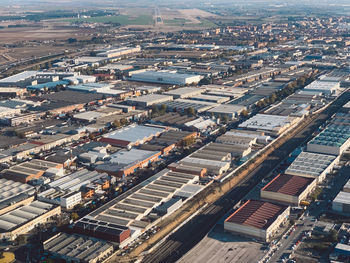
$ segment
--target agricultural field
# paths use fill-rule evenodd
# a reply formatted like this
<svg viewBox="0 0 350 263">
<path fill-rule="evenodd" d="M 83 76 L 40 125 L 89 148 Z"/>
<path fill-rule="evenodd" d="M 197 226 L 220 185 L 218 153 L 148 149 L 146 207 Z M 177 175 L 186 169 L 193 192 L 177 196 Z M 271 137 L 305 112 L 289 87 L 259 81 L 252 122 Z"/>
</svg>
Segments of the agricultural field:
<svg viewBox="0 0 350 263">
<path fill-rule="evenodd" d="M 116 15 L 114 16 L 108 16 L 94 17 L 84 18 L 68 19 L 65 21 L 74 22 L 78 22 L 99 23 L 104 23 L 119 24 L 123 26 L 126 25 L 149 25 L 153 24 L 154 20 L 153 20 L 152 16 L 146 15 L 131 16 L 127 15 Z"/>
</svg>

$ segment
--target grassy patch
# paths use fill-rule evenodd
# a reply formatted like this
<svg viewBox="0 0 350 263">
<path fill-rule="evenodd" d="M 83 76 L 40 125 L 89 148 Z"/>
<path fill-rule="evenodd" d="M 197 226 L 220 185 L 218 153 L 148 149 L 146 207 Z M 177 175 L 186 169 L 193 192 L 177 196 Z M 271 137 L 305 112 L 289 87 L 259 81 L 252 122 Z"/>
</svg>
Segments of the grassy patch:
<svg viewBox="0 0 350 263">
<path fill-rule="evenodd" d="M 80 22 L 101 23 L 118 23 L 121 25 L 149 25 L 153 23 L 154 22 L 152 17 L 148 15 L 141 15 L 133 17 L 132 17 L 125 15 L 117 15 L 115 16 L 105 16 L 97 17 L 69 19 L 66 21 L 75 22 Z"/>
</svg>

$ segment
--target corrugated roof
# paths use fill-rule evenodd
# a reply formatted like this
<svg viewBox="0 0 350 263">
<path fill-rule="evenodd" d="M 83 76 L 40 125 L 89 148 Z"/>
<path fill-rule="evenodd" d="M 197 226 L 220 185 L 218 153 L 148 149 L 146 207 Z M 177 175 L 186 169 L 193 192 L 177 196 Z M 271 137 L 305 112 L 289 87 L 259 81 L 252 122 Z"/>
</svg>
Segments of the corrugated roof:
<svg viewBox="0 0 350 263">
<path fill-rule="evenodd" d="M 314 179 L 312 178 L 308 178 L 304 177 L 285 174 L 281 174 L 277 176 L 272 180 L 272 181 L 265 186 L 262 190 L 263 191 L 275 192 L 283 194 L 295 196 L 299 196 L 307 187 L 310 183 L 311 184 Z"/>
<path fill-rule="evenodd" d="M 268 202 L 252 200 L 249 200 L 242 206 L 224 221 L 228 222 L 245 225 L 261 229 L 267 229 L 276 219 L 276 218 L 288 208 L 288 206 L 273 204 Z"/>
</svg>

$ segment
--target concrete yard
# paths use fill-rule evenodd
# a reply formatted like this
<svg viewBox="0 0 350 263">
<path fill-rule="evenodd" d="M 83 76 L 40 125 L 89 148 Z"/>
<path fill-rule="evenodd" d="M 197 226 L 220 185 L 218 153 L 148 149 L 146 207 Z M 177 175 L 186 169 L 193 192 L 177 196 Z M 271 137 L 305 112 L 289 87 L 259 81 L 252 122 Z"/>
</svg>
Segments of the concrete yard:
<svg viewBox="0 0 350 263">
<path fill-rule="evenodd" d="M 181 263 L 185 263 L 192 262 L 190 263 L 217 262 L 234 262 L 245 263 L 258 262 L 262 258 L 264 254 L 263 250 L 261 250 L 262 244 L 253 241 L 253 240 L 241 237 L 228 233 L 223 233 L 223 225 L 217 224 L 211 232 L 203 239 L 191 250 L 179 260 L 176 262 Z"/>
</svg>

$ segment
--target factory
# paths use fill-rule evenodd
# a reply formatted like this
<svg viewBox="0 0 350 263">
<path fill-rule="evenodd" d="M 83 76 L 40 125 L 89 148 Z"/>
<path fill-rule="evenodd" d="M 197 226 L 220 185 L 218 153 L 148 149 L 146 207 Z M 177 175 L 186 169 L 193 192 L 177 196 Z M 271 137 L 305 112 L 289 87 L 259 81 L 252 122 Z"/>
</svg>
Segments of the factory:
<svg viewBox="0 0 350 263">
<path fill-rule="evenodd" d="M 0 240 L 12 240 L 16 239 L 20 235 L 25 234 L 33 229 L 38 226 L 46 223 L 52 218 L 61 214 L 61 207 L 39 201 L 35 201 L 31 203 L 20 207 L 6 213 L 0 216 Z"/>
<path fill-rule="evenodd" d="M 0 196 L 0 215 L 1 215 L 22 205 L 30 204 L 34 200 L 35 188 L 29 185 L 14 181 L 1 178 L 0 181 L 0 187 L 1 191 Z"/>
<path fill-rule="evenodd" d="M 192 108 L 197 112 L 199 113 L 204 112 L 216 106 L 218 106 L 218 104 L 209 102 L 198 101 L 187 99 L 177 99 L 173 101 L 169 101 L 164 103 L 167 107 L 167 109 L 174 111 L 181 112 L 185 112 L 187 109 Z"/>
<path fill-rule="evenodd" d="M 194 96 L 190 98 L 192 100 L 208 102 L 216 103 L 220 104 L 229 101 L 229 98 L 221 96 L 210 95 L 204 94 L 201 94 Z"/>
<path fill-rule="evenodd" d="M 227 104 L 223 104 L 218 106 L 217 106 L 206 111 L 207 114 L 209 115 L 213 115 L 218 118 L 222 118 L 225 116 L 226 116 L 230 119 L 228 120 L 233 120 L 238 117 L 243 110 L 246 110 L 246 107 L 238 105 Z"/>
<path fill-rule="evenodd" d="M 108 175 L 104 173 L 100 173 L 96 171 L 90 171 L 83 169 L 76 172 L 69 174 L 58 179 L 52 182 L 47 185 L 50 189 L 44 192 L 39 194 L 41 199 L 50 202 L 49 200 L 60 201 L 60 204 L 64 204 L 64 202 L 71 202 L 68 207 L 73 207 L 81 201 L 81 196 L 79 199 L 79 194 L 71 195 L 67 194 L 77 192 L 82 192 L 84 197 L 91 197 L 94 193 L 90 191 L 91 188 L 101 191 L 109 188 L 112 179 Z M 67 200 L 56 200 L 60 198 L 60 193 L 59 191 L 66 193 L 62 195 Z M 57 192 L 48 191 L 51 189 L 56 189 Z M 90 190 L 86 191 L 86 189 L 87 188 Z"/>
<path fill-rule="evenodd" d="M 0 120 L 3 119 L 7 118 L 12 117 L 21 113 L 21 109 L 16 108 L 12 108 L 4 107 L 0 106 Z"/>
<path fill-rule="evenodd" d="M 108 162 L 99 165 L 96 167 L 96 171 L 108 173 L 110 175 L 121 177 L 127 176 L 135 172 L 137 169 L 146 167 L 149 164 L 158 160 L 161 154 L 161 151 L 151 151 L 136 149 L 129 150 L 122 150 L 111 155 Z"/>
<path fill-rule="evenodd" d="M 303 90 L 308 92 L 321 93 L 328 96 L 332 95 L 336 95 L 336 94 L 340 87 L 340 82 L 321 80 L 317 80 L 313 82 L 305 87 L 304 88 Z"/>
<path fill-rule="evenodd" d="M 107 203 L 76 222 L 73 228 L 80 233 L 84 232 L 96 237 L 120 243 L 124 242 L 128 238 L 135 233 L 138 233 L 147 227 L 151 221 L 150 219 L 154 220 L 161 217 L 156 212 L 156 208 L 160 208 L 172 198 L 179 199 L 184 201 L 198 193 L 204 187 L 194 183 L 199 181 L 199 176 L 192 173 L 184 173 L 188 170 L 184 167 L 182 172 L 172 171 L 165 169 L 133 188 L 124 194 Z M 180 201 L 164 207 L 160 210 L 170 213 L 179 207 Z M 98 231 L 92 231 L 98 229 L 102 229 Z M 111 230 L 108 228 L 114 228 Z"/>
<path fill-rule="evenodd" d="M 133 105 L 138 106 L 145 108 L 153 105 L 156 104 L 160 105 L 161 104 L 168 101 L 172 101 L 174 99 L 170 96 L 159 94 L 148 94 L 150 95 L 146 95 L 135 98 L 130 98 L 126 100 L 129 105 Z"/>
<path fill-rule="evenodd" d="M 256 114 L 256 115 L 245 121 L 238 126 L 241 128 L 248 129 L 252 130 L 261 131 L 266 133 L 272 136 L 278 136 L 300 120 L 299 119 L 299 118 L 290 117 L 286 116 L 270 115 L 264 114 Z"/>
<path fill-rule="evenodd" d="M 327 126 L 325 130 L 324 130 L 314 138 L 307 144 L 307 151 L 326 154 L 335 155 L 341 155 L 350 145 L 350 125 L 344 124 L 336 124 L 332 123 Z"/>
<path fill-rule="evenodd" d="M 175 99 L 183 99 L 193 97 L 201 94 L 206 91 L 203 89 L 192 87 L 184 87 L 182 88 L 174 89 L 163 93 L 163 94 L 171 96 Z"/>
<path fill-rule="evenodd" d="M 231 130 L 227 132 L 226 131 L 225 135 L 232 135 L 241 137 L 252 138 L 256 138 L 257 143 L 268 144 L 272 139 L 270 136 L 266 135 L 265 136 L 263 132 L 252 131 L 246 130 Z"/>
<path fill-rule="evenodd" d="M 300 202 L 307 199 L 310 193 L 316 188 L 316 184 L 317 180 L 313 178 L 284 174 L 280 174 L 265 186 L 261 189 L 260 196 L 262 200 L 294 206 L 299 206 Z"/>
<path fill-rule="evenodd" d="M 141 47 L 139 46 L 135 46 L 137 47 L 125 47 L 113 48 L 101 49 L 96 51 L 97 55 L 95 56 L 111 59 L 116 58 L 136 53 L 141 51 Z"/>
<path fill-rule="evenodd" d="M 301 152 L 285 172 L 287 174 L 306 177 L 313 178 L 317 179 L 317 183 L 321 182 L 325 179 L 326 175 L 330 173 L 335 165 L 338 163 L 339 157 L 334 156 L 330 155 L 306 152 Z"/>
<path fill-rule="evenodd" d="M 65 262 L 80 262 L 93 263 L 102 262 L 110 256 L 111 256 L 114 250 L 113 244 L 109 243 L 105 241 L 94 238 L 84 236 L 75 234 L 58 233 L 58 234 L 45 241 L 43 244 L 44 251 L 49 253 L 57 259 L 63 260 Z"/>
<path fill-rule="evenodd" d="M 118 130 L 107 134 L 102 137 L 99 141 L 110 144 L 114 146 L 129 148 L 133 146 L 139 145 L 151 140 L 153 138 L 158 136 L 165 131 L 165 129 L 152 127 L 148 126 L 143 126 L 134 124 Z"/>
<path fill-rule="evenodd" d="M 80 191 L 72 192 L 67 192 L 62 190 L 51 188 L 49 189 L 44 191 L 38 194 L 37 197 L 38 200 L 53 204 L 59 205 L 63 208 L 67 210 L 74 208 L 74 207 L 82 202 L 82 195 Z"/>
<path fill-rule="evenodd" d="M 199 82 L 202 78 L 203 77 L 199 75 L 181 74 L 171 71 L 153 71 L 149 70 L 149 71 L 134 73 L 129 78 L 129 80 L 134 81 L 151 83 L 155 83 L 173 85 L 180 85 L 182 86 L 188 84 L 195 84 Z"/>
<path fill-rule="evenodd" d="M 245 203 L 237 210 L 225 220 L 224 225 L 224 229 L 225 231 L 244 236 L 248 236 L 254 238 L 267 242 L 271 241 L 272 239 L 278 231 L 280 226 L 287 223 L 290 212 L 289 206 L 281 205 L 262 201 L 250 200 Z"/>
<path fill-rule="evenodd" d="M 350 214 L 350 192 L 342 191 L 340 191 L 336 197 L 334 199 L 332 203 L 332 210 L 339 213 Z"/>
<path fill-rule="evenodd" d="M 46 173 L 55 174 L 63 174 L 63 165 L 43 160 L 33 159 L 33 160 L 16 165 L 2 171 L 0 174 L 1 177 L 18 182 L 25 183 L 35 179 L 38 179 Z"/>
</svg>

